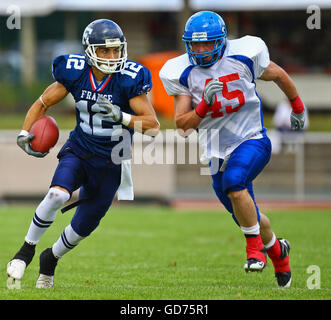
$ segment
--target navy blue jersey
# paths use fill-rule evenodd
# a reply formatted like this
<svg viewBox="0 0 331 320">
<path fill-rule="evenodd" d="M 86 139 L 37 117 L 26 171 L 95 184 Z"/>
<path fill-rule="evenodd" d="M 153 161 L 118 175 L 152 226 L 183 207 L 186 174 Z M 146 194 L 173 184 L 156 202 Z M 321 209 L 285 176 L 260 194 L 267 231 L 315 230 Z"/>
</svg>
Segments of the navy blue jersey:
<svg viewBox="0 0 331 320">
<path fill-rule="evenodd" d="M 94 78 L 92 69 L 88 64 L 84 55 L 74 54 L 62 55 L 54 59 L 52 69 L 54 79 L 60 83 L 73 95 L 76 105 L 76 115 L 77 123 L 75 128 L 70 134 L 70 140 L 71 140 L 90 152 L 99 156 L 109 158 L 112 150 L 117 143 L 123 143 L 123 139 L 129 136 L 129 140 L 125 145 L 131 149 L 132 136 L 133 130 L 125 127 L 128 131 L 124 132 L 122 124 L 104 117 L 105 110 L 96 103 L 98 96 L 101 95 L 108 99 L 112 104 L 119 106 L 122 111 L 131 114 L 135 114 L 128 103 L 130 99 L 148 92 L 152 89 L 151 73 L 146 67 L 136 62 L 127 60 L 125 69 L 120 72 L 107 75 L 99 84 Z"/>
</svg>

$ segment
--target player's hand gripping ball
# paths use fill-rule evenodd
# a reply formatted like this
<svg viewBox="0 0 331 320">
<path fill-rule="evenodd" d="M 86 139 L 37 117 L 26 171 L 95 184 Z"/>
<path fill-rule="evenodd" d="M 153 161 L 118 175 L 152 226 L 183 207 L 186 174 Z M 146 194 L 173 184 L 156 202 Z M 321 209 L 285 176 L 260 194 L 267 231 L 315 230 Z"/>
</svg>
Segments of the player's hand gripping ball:
<svg viewBox="0 0 331 320">
<path fill-rule="evenodd" d="M 48 153 L 51 148 L 54 147 L 58 140 L 59 136 L 59 130 L 56 121 L 52 117 L 48 116 L 44 116 L 35 122 L 31 128 L 30 133 L 34 135 L 34 137 L 30 143 L 32 149 L 37 152 L 44 153 Z"/>
</svg>

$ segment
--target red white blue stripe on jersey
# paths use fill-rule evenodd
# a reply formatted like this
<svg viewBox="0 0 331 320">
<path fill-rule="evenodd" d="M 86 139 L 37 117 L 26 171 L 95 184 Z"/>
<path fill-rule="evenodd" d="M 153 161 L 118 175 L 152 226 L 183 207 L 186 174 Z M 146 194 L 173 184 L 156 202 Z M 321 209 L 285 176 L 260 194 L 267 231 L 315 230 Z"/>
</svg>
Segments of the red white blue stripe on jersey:
<svg viewBox="0 0 331 320">
<path fill-rule="evenodd" d="M 91 67 L 90 71 L 89 76 L 91 86 L 93 91 L 97 91 L 100 92 L 106 87 L 110 80 L 112 75 L 111 74 L 106 77 L 98 84 L 95 79 Z"/>
</svg>

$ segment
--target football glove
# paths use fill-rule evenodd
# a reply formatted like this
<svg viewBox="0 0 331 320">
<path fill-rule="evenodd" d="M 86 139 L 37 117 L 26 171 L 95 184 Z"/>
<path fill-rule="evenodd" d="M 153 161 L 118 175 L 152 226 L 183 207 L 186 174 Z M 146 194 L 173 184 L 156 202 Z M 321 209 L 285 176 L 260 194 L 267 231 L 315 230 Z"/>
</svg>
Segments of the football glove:
<svg viewBox="0 0 331 320">
<path fill-rule="evenodd" d="M 31 140 L 35 137 L 34 136 L 33 134 L 29 134 L 28 132 L 24 133 L 21 131 L 17 138 L 17 145 L 24 151 L 28 154 L 32 156 L 40 158 L 44 157 L 49 153 L 47 152 L 43 153 L 34 151 L 31 147 L 30 144 Z"/>
<path fill-rule="evenodd" d="M 303 129 L 305 122 L 305 111 L 306 113 L 305 109 L 303 112 L 299 114 L 295 113 L 292 111 L 290 116 L 291 128 L 293 130 L 297 131 Z"/>
<path fill-rule="evenodd" d="M 223 89 L 223 83 L 221 82 L 217 79 L 213 79 L 207 84 L 204 90 L 204 101 L 209 105 L 213 105 L 215 101 L 215 94 Z"/>
<path fill-rule="evenodd" d="M 102 115 L 107 118 L 111 118 L 113 121 L 122 123 L 123 118 L 123 114 L 119 107 L 120 106 L 114 105 L 107 99 L 101 96 L 99 96 L 96 102 L 99 106 L 104 108 L 106 110 L 107 114 Z"/>
</svg>

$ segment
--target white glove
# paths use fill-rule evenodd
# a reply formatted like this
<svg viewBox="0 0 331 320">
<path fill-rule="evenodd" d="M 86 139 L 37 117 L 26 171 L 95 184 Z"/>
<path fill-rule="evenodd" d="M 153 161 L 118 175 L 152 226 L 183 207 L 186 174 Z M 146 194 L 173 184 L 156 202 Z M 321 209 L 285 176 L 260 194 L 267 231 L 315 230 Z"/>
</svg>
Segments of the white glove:
<svg viewBox="0 0 331 320">
<path fill-rule="evenodd" d="M 223 87 L 223 83 L 221 82 L 217 79 L 213 79 L 207 84 L 204 90 L 204 101 L 209 105 L 213 105 L 215 101 L 215 94 L 218 92 L 222 91 Z"/>
<path fill-rule="evenodd" d="M 292 111 L 290 116 L 291 128 L 293 130 L 297 131 L 301 129 L 303 129 L 305 122 L 305 112 L 306 114 L 305 108 L 303 112 L 299 114 L 295 113 Z"/>
<path fill-rule="evenodd" d="M 113 105 L 110 101 L 102 96 L 98 96 L 97 103 L 97 104 L 105 109 L 107 113 L 103 116 L 106 117 L 111 118 L 113 121 L 122 123 L 123 117 L 123 113 L 117 105 Z"/>
</svg>

